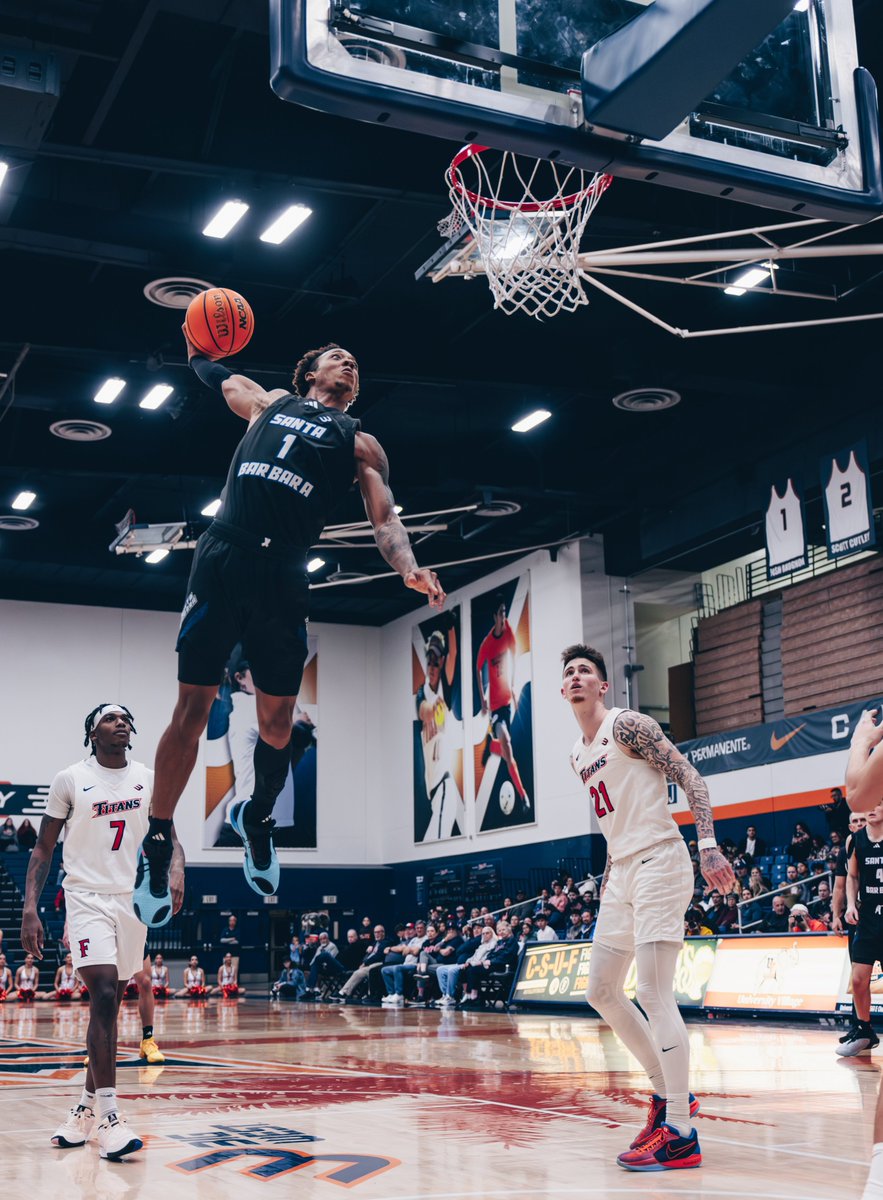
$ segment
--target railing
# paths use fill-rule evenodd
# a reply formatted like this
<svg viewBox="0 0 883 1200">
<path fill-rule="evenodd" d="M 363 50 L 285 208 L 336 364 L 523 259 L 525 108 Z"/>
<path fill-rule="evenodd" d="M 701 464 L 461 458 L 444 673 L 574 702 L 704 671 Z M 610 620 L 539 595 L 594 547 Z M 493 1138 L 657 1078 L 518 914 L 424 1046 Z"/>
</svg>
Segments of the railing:
<svg viewBox="0 0 883 1200">
<path fill-rule="evenodd" d="M 795 885 L 794 881 L 789 881 L 777 888 L 753 897 L 749 900 L 737 902 L 737 908 L 739 912 L 739 932 L 743 933 L 763 924 L 764 918 L 746 924 L 742 923 L 742 908 L 750 904 L 760 903 L 774 896 L 789 892 Z M 810 880 L 816 883 L 827 878 L 831 884 L 832 897 L 833 901 L 833 873 L 830 869 L 808 876 L 798 881 L 801 885 L 809 886 Z M 810 899 L 806 906 L 810 910 L 822 901 L 817 897 Z"/>
</svg>

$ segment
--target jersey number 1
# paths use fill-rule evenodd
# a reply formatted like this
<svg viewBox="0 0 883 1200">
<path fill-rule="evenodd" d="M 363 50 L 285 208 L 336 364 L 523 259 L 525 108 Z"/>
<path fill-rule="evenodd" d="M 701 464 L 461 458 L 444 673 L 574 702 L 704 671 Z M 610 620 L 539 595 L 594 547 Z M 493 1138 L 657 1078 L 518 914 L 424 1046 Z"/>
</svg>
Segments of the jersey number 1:
<svg viewBox="0 0 883 1200">
<path fill-rule="evenodd" d="M 119 820 L 109 822 L 111 828 L 115 830 L 114 841 L 112 847 L 112 851 L 119 851 L 124 833 L 126 824 L 125 820 Z"/>
<path fill-rule="evenodd" d="M 596 815 L 600 819 L 615 809 L 610 799 L 604 782 L 600 781 L 597 787 L 590 787 L 590 794 L 594 802 Z"/>
</svg>

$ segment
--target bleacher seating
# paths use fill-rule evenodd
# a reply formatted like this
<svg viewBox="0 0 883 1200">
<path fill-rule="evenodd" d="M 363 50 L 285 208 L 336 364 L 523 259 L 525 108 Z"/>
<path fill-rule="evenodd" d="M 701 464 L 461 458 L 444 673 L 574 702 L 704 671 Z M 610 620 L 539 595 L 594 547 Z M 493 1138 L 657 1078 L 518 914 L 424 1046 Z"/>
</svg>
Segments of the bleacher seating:
<svg viewBox="0 0 883 1200">
<path fill-rule="evenodd" d="M 700 737 L 732 729 L 761 723 L 763 719 L 761 676 L 761 638 L 762 614 L 760 601 L 752 600 L 737 605 L 712 616 L 701 618 L 697 628 L 697 645 L 694 667 L 694 696 L 696 720 L 696 735 Z"/>
<path fill-rule="evenodd" d="M 25 882 L 31 854 L 22 852 L 7 852 L 0 857 L 0 927 L 4 932 L 4 945 L 9 967 L 14 970 L 24 962 L 24 956 L 20 939 L 20 931 L 24 900 Z M 64 925 L 64 913 L 56 913 L 53 903 L 58 890 L 57 880 L 62 858 L 62 847 L 58 846 L 54 849 L 46 884 L 38 900 L 38 910 L 43 919 L 46 935 L 44 957 L 40 965 L 39 988 L 51 990 L 56 969 L 62 959 L 59 954 L 60 941 Z"/>
</svg>

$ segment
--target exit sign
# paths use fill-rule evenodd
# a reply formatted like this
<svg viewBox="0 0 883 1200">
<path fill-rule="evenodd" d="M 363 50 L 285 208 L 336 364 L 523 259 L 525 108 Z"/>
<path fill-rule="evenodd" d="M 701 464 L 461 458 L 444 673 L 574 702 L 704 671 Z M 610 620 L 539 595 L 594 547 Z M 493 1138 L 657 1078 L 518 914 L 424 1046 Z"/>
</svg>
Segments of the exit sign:
<svg viewBox="0 0 883 1200">
<path fill-rule="evenodd" d="M 322 897 L 322 903 L 328 905 L 332 905 L 336 904 L 338 899 L 336 895 L 326 895 Z"/>
<path fill-rule="evenodd" d="M 264 905 L 277 905 L 279 900 L 278 895 L 269 895 L 264 897 Z"/>
<path fill-rule="evenodd" d="M 202 905 L 212 905 L 217 904 L 217 895 L 202 895 Z"/>
</svg>

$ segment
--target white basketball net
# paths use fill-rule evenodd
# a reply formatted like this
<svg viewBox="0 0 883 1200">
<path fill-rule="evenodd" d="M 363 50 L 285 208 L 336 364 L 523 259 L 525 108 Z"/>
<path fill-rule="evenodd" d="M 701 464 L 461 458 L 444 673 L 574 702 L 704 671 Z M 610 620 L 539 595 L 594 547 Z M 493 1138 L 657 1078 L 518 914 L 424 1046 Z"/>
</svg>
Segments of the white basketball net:
<svg viewBox="0 0 883 1200">
<path fill-rule="evenodd" d="M 583 231 L 601 196 L 612 181 L 610 175 L 593 174 L 574 167 L 559 167 L 551 161 L 527 159 L 506 151 L 499 166 L 488 167 L 482 159 L 486 147 L 468 145 L 458 153 L 445 175 L 454 211 L 438 225 L 442 236 L 451 237 L 465 225 L 472 233 L 497 308 L 508 314 L 521 311 L 540 319 L 575 310 L 588 302 L 577 259 Z"/>
</svg>

